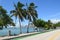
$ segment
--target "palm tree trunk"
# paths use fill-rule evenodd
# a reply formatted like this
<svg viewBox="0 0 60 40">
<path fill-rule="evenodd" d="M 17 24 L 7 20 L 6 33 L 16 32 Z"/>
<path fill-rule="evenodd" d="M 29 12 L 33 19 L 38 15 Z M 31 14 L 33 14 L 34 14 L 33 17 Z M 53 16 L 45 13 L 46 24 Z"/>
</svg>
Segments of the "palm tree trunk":
<svg viewBox="0 0 60 40">
<path fill-rule="evenodd" d="M 35 32 L 34 28 L 35 29 L 33 26 L 33 32 Z"/>
<path fill-rule="evenodd" d="M 20 34 L 22 34 L 22 30 L 20 18 L 19 20 L 20 30 Z"/>
<path fill-rule="evenodd" d="M 37 31 L 38 33 L 38 29 L 37 27 Z"/>
<path fill-rule="evenodd" d="M 31 22 L 28 22 L 27 33 L 29 33 L 29 23 Z"/>
<path fill-rule="evenodd" d="M 11 30 L 9 30 L 8 35 L 11 36 Z"/>
<path fill-rule="evenodd" d="M 16 23 L 17 17 L 16 19 L 15 17 L 15 25 Z"/>
<path fill-rule="evenodd" d="M 33 23 L 33 32 L 35 32 L 35 27 Z"/>
<path fill-rule="evenodd" d="M 39 33 L 41 31 L 39 26 Z"/>
</svg>

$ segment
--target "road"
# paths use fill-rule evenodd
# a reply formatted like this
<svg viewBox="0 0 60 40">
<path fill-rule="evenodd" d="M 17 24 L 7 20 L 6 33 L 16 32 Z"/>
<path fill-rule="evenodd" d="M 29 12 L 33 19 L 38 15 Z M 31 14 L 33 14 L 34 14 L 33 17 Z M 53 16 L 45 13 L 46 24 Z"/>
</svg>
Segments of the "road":
<svg viewBox="0 0 60 40">
<path fill-rule="evenodd" d="M 22 40 L 60 40 L 60 29 L 55 30 L 53 31 L 40 34 L 38 34 L 36 35 L 23 38 L 19 39 Z"/>
</svg>

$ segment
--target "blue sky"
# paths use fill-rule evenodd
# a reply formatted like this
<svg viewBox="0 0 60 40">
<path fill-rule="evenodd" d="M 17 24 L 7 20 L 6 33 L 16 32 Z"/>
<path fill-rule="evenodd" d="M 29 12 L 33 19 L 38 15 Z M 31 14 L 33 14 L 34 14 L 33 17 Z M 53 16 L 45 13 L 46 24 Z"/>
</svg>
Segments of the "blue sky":
<svg viewBox="0 0 60 40">
<path fill-rule="evenodd" d="M 38 7 L 37 8 L 38 14 L 38 18 L 40 18 L 44 20 L 50 20 L 48 19 L 53 20 L 60 20 L 60 0 L 0 0 L 0 6 L 4 6 L 2 7 L 5 8 L 8 12 L 9 14 L 11 9 L 12 11 L 14 9 L 13 2 L 16 3 L 19 1 L 24 4 L 26 4 L 26 2 L 29 3 L 34 2 Z M 25 21 L 24 25 L 26 23 Z"/>
</svg>

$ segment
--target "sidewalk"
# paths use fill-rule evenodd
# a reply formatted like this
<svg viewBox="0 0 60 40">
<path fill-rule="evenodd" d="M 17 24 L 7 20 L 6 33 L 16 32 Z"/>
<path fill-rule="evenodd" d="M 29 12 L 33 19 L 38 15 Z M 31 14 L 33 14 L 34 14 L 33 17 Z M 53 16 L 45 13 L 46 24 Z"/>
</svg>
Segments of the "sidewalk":
<svg viewBox="0 0 60 40">
<path fill-rule="evenodd" d="M 36 35 L 34 36 L 30 36 L 25 38 L 15 39 L 18 40 L 33 40 L 31 39 L 36 40 L 60 40 L 60 29 L 59 29 L 52 31 L 41 34 Z"/>
<path fill-rule="evenodd" d="M 10 36 L 0 37 L 0 40 L 9 39 L 19 37 L 29 35 L 34 34 L 39 32 L 34 32 L 32 33 L 28 33 L 22 34 L 15 36 Z"/>
</svg>

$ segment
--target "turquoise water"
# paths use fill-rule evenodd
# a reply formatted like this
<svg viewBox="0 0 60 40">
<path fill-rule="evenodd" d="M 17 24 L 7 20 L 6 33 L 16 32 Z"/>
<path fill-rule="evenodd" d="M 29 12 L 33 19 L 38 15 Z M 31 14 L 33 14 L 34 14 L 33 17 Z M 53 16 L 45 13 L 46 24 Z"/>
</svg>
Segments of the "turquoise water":
<svg viewBox="0 0 60 40">
<path fill-rule="evenodd" d="M 19 34 L 20 32 L 20 28 L 5 28 L 2 30 L 0 30 L 0 36 L 3 36 L 8 35 L 8 31 L 11 30 L 11 34 L 13 35 L 14 34 Z M 27 27 L 22 27 L 22 33 L 26 33 L 27 31 Z M 29 30 L 29 32 L 33 32 L 34 30 L 34 28 L 30 27 Z"/>
</svg>

